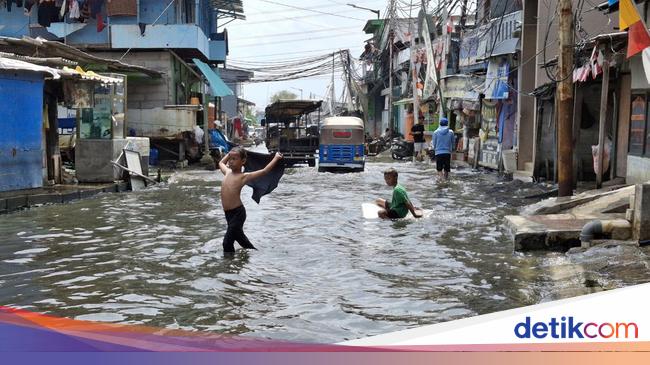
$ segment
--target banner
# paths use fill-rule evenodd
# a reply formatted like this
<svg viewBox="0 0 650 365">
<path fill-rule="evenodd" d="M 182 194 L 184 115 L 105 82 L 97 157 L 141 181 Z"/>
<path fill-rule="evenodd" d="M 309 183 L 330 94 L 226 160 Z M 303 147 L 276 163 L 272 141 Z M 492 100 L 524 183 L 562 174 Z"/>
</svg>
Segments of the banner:
<svg viewBox="0 0 650 365">
<path fill-rule="evenodd" d="M 508 75 L 509 77 L 509 63 L 507 57 L 499 57 L 490 59 L 486 76 L 485 87 L 485 99 L 507 99 L 509 96 Z"/>
</svg>

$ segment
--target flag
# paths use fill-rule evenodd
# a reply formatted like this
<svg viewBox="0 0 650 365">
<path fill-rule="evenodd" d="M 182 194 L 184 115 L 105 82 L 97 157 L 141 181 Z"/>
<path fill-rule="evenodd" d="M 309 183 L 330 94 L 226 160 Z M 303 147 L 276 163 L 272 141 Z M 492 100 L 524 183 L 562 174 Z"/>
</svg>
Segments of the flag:
<svg viewBox="0 0 650 365">
<path fill-rule="evenodd" d="M 632 0 L 620 0 L 619 13 L 619 27 L 621 31 L 627 29 L 634 24 L 638 22 L 641 22 L 641 18 L 635 6 L 632 2 Z"/>
<path fill-rule="evenodd" d="M 641 20 L 635 23 L 630 25 L 628 32 L 628 44 L 627 57 L 629 58 L 644 50 L 646 48 L 650 47 L 650 36 L 647 29 L 646 30 L 645 25 Z M 628 1 L 630 0 L 623 0 Z"/>
</svg>

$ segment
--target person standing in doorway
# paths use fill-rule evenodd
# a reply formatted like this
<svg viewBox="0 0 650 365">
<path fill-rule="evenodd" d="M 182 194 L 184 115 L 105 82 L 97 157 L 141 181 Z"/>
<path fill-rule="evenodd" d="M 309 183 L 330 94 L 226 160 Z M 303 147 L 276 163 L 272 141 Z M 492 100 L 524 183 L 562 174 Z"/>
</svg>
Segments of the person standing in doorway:
<svg viewBox="0 0 650 365">
<path fill-rule="evenodd" d="M 422 161 L 424 157 L 425 138 L 424 135 L 424 126 L 421 121 L 418 117 L 418 121 L 411 129 L 411 134 L 414 140 L 414 154 L 413 161 Z"/>
<path fill-rule="evenodd" d="M 451 154 L 454 148 L 455 142 L 455 136 L 453 131 L 448 127 L 449 123 L 448 119 L 444 117 L 440 119 L 440 127 L 434 132 L 431 145 L 433 152 L 434 150 L 436 161 L 436 166 L 438 173 L 439 180 L 448 180 L 451 166 Z"/>
</svg>

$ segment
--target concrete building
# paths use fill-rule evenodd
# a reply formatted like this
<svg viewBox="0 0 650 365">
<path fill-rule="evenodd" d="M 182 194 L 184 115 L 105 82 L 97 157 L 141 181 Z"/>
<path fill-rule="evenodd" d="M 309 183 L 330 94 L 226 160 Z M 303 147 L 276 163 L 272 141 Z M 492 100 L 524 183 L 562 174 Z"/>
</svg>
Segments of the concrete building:
<svg viewBox="0 0 650 365">
<path fill-rule="evenodd" d="M 210 97 L 205 86 L 207 77 L 191 62 L 196 58 L 215 68 L 225 63 L 228 52 L 228 38 L 226 30 L 218 31 L 218 26 L 229 19 L 244 19 L 242 1 L 184 0 L 165 2 L 154 0 L 114 0 L 110 2 L 103 1 L 99 12 L 88 16 L 81 22 L 67 15 L 63 18 L 55 17 L 46 22 L 37 14 L 46 10 L 44 5 L 34 5 L 29 16 L 25 16 L 20 8 L 10 11 L 0 8 L 0 35 L 15 37 L 26 35 L 60 41 L 101 57 L 122 60 L 131 64 L 143 66 L 159 71 L 163 76 L 157 79 L 142 79 L 129 75 L 127 95 L 127 129 L 131 135 L 149 137 L 163 144 L 170 140 L 175 141 L 170 147 L 177 146 L 178 159 L 183 160 L 186 151 L 193 151 L 189 157 L 198 157 L 198 147 L 183 144 L 192 144 L 193 139 L 189 135 L 197 124 L 203 125 L 204 113 L 200 113 L 201 105 L 207 106 Z"/>
</svg>

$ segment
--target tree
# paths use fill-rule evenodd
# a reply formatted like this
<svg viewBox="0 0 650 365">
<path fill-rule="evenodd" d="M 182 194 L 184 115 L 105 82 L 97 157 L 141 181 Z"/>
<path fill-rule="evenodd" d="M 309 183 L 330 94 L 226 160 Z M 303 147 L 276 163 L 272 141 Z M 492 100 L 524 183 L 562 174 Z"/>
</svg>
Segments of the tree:
<svg viewBox="0 0 650 365">
<path fill-rule="evenodd" d="M 272 103 L 282 99 L 283 100 L 289 99 L 290 100 L 297 99 L 297 95 L 287 90 L 284 90 L 277 92 L 271 96 L 271 101 Z"/>
</svg>

